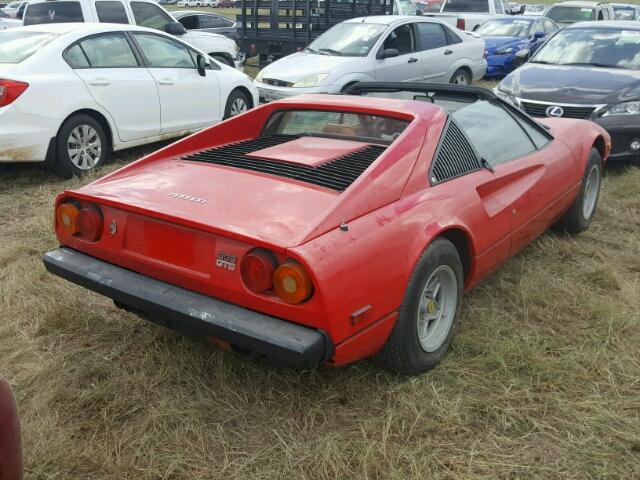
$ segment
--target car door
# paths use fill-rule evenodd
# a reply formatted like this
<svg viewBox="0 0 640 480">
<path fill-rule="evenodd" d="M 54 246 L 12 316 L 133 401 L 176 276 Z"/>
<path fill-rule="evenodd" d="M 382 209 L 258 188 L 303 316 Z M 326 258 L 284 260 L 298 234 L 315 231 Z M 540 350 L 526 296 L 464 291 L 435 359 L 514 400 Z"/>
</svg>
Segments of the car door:
<svg viewBox="0 0 640 480">
<path fill-rule="evenodd" d="M 76 75 L 81 78 L 93 98 L 112 118 L 116 128 L 118 137 L 123 141 L 131 141 L 158 135 L 160 131 L 160 104 L 155 80 L 143 65 L 123 32 L 113 32 L 85 37 L 66 49 L 63 56 Z"/>
<path fill-rule="evenodd" d="M 220 91 L 215 69 L 208 69 L 205 76 L 201 76 L 196 67 L 196 53 L 184 44 L 166 36 L 150 33 L 134 32 L 132 35 L 140 49 L 148 69 L 156 82 L 159 94 L 161 109 L 161 133 L 169 133 L 198 128 L 213 124 L 222 118 L 225 107 L 221 104 Z"/>
<path fill-rule="evenodd" d="M 376 81 L 419 81 L 422 77 L 422 66 L 418 60 L 417 51 L 417 40 L 415 30 L 413 24 L 404 24 L 393 29 L 386 37 L 376 53 L 376 57 L 374 65 Z M 396 50 L 399 55 L 394 57 L 382 58 L 382 53 L 386 50 Z"/>
<path fill-rule="evenodd" d="M 571 192 L 579 180 L 572 154 L 565 144 L 554 140 L 546 131 L 520 112 L 497 101 L 480 100 L 453 113 L 453 117 L 463 130 L 485 163 L 493 169 L 493 177 L 478 187 L 478 192 L 488 208 L 505 209 L 510 212 L 511 232 L 510 254 L 513 255 L 546 230 L 557 216 L 570 205 L 572 199 Z"/>
<path fill-rule="evenodd" d="M 199 17 L 199 29 L 213 33 L 217 33 L 232 37 L 235 36 L 234 22 L 233 21 L 214 14 L 201 14 Z"/>
<path fill-rule="evenodd" d="M 454 54 L 454 46 L 449 47 L 447 44 L 447 37 L 444 28 L 440 24 L 432 22 L 418 22 L 416 25 L 419 43 L 418 61 L 422 70 L 422 78 L 424 81 L 447 82 L 449 81 L 448 73 L 450 64 L 458 60 Z"/>
</svg>

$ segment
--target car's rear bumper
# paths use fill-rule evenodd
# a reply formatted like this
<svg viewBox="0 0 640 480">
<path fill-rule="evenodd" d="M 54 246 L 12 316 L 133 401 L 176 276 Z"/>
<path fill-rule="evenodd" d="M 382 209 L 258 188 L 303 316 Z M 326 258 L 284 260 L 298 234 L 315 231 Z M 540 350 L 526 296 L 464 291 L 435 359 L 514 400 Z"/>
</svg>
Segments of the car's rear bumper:
<svg viewBox="0 0 640 480">
<path fill-rule="evenodd" d="M 334 352 L 333 344 L 325 332 L 296 324 L 231 304 L 151 278 L 67 248 L 62 247 L 44 255 L 43 261 L 48 271 L 65 279 L 110 298 L 119 304 L 149 320 L 198 337 L 212 337 L 226 341 L 233 345 L 266 357 L 278 363 L 304 368 L 311 368 L 331 358 Z"/>
<path fill-rule="evenodd" d="M 60 124 L 59 120 L 37 115 L 26 115 L 19 112 L 13 105 L 0 108 L 0 162 L 41 162 L 46 160 L 48 150 L 51 139 L 55 137 Z"/>
</svg>

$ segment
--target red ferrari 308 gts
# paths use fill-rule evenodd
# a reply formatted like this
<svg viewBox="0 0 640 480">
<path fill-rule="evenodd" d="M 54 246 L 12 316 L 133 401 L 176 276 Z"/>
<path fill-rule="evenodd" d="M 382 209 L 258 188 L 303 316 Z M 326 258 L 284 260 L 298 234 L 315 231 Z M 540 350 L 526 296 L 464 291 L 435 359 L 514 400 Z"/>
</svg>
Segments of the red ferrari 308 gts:
<svg viewBox="0 0 640 480">
<path fill-rule="evenodd" d="M 66 191 L 55 200 L 55 229 L 61 247 L 43 256 L 48 271 L 113 299 L 117 305 L 145 318 L 231 348 L 303 367 L 321 364 L 340 366 L 375 354 L 391 370 L 413 375 L 437 366 L 452 342 L 464 293 L 551 226 L 573 233 L 588 228 L 597 207 L 603 164 L 611 148 L 609 135 L 593 122 L 561 118 L 537 122 L 484 89 L 444 85 L 359 83 L 346 96 L 310 95 L 272 102 L 181 140 L 80 189 Z"/>
</svg>

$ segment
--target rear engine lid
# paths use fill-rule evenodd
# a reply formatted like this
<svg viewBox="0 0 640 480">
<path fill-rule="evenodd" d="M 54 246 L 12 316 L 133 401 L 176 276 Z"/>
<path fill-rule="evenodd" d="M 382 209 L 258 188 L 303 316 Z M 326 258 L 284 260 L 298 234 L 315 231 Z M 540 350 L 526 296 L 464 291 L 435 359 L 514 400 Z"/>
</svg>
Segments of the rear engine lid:
<svg viewBox="0 0 640 480">
<path fill-rule="evenodd" d="M 299 244 L 322 217 L 323 213 L 338 199 L 340 190 L 351 184 L 375 159 L 387 147 L 356 142 L 345 142 L 338 145 L 334 139 L 325 139 L 328 145 L 349 152 L 337 158 L 332 148 L 312 148 L 316 139 L 306 144 L 300 142 L 292 147 L 293 156 L 289 161 L 285 161 L 245 155 L 250 152 L 267 151 L 265 156 L 282 157 L 285 151 L 277 149 L 270 152 L 268 148 L 286 143 L 268 136 L 269 142 L 264 139 L 252 140 L 210 149 L 183 157 L 141 163 L 106 177 L 75 192 L 87 200 L 138 212 L 149 216 L 198 228 L 204 226 L 213 233 L 285 248 Z"/>
</svg>

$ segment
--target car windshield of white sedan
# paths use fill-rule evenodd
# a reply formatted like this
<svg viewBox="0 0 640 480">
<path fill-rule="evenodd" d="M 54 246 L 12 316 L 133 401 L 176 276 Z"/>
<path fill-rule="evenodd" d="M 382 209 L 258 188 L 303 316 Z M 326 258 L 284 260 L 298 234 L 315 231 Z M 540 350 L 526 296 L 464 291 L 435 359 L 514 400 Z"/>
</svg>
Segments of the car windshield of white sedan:
<svg viewBox="0 0 640 480">
<path fill-rule="evenodd" d="M 494 21 L 488 21 L 481 25 L 476 31 L 479 34 L 485 37 L 527 37 L 532 22 L 525 20 L 496 20 Z"/>
<path fill-rule="evenodd" d="M 349 22 L 336 25 L 319 37 L 307 47 L 307 51 L 324 55 L 347 56 L 353 56 L 362 57 L 367 56 L 374 44 L 386 29 L 386 25 L 361 23 L 352 23 Z"/>
<path fill-rule="evenodd" d="M 532 59 L 530 63 L 536 63 L 562 65 L 579 65 L 609 68 L 640 69 L 640 30 L 616 28 L 566 28 L 550 39 Z"/>
<path fill-rule="evenodd" d="M 590 21 L 595 20 L 595 10 L 592 8 L 586 8 L 562 6 L 554 6 L 547 12 L 545 16 L 559 23 L 571 23 L 583 21 Z"/>
<path fill-rule="evenodd" d="M 59 35 L 54 33 L 34 32 L 5 31 L 0 33 L 0 64 L 7 63 L 19 63 L 26 59 L 55 39 Z"/>
<path fill-rule="evenodd" d="M 373 141 L 373 143 L 390 143 L 402 133 L 408 125 L 409 121 L 387 117 L 356 113 L 328 111 L 302 110 L 279 111 L 271 116 L 263 132 L 263 137 L 278 134 L 315 136 Z"/>
</svg>

